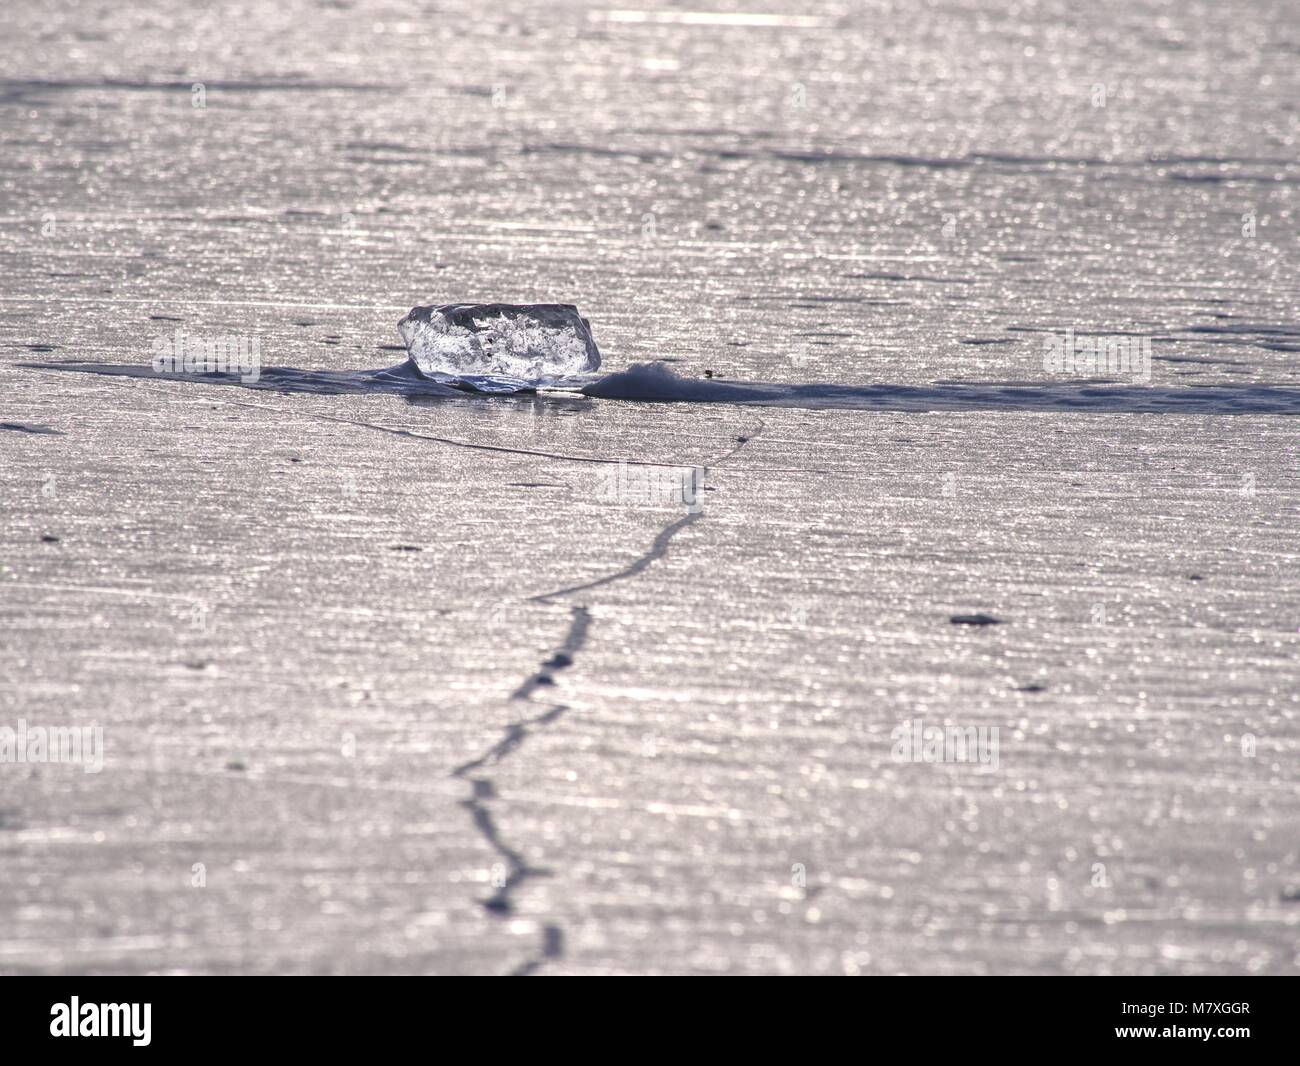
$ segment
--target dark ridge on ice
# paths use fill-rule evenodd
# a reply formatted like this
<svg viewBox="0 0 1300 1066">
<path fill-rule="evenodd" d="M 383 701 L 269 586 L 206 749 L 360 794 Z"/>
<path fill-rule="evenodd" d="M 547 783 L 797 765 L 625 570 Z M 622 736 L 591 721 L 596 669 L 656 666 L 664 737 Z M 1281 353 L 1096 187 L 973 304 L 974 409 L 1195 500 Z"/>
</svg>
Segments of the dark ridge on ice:
<svg viewBox="0 0 1300 1066">
<path fill-rule="evenodd" d="M 66 435 L 61 431 L 39 424 L 30 424 L 15 422 L 0 422 L 0 430 L 7 430 L 32 434 L 55 435 Z"/>
<path fill-rule="evenodd" d="M 663 363 L 647 363 L 606 375 L 583 375 L 555 383 L 548 391 L 599 398 L 643 402 L 683 402 L 830 410 L 919 411 L 950 410 L 1063 411 L 1111 413 L 1242 415 L 1257 414 L 1300 414 L 1300 387 L 1262 384 L 1178 386 L 1108 384 L 1102 381 L 1042 384 L 1030 382 L 935 382 L 928 385 L 787 383 L 752 382 L 679 376 Z M 262 369 L 258 381 L 245 383 L 237 374 L 156 374 L 150 366 L 67 361 L 19 363 L 25 368 L 141 378 L 164 383 L 177 382 L 235 386 L 254 390 L 325 395 L 389 393 L 407 396 L 452 397 L 485 390 L 468 381 L 425 379 L 409 362 L 382 369 L 359 371 L 335 371 L 269 367 Z M 524 385 L 512 391 L 527 391 L 531 386 Z"/>
</svg>

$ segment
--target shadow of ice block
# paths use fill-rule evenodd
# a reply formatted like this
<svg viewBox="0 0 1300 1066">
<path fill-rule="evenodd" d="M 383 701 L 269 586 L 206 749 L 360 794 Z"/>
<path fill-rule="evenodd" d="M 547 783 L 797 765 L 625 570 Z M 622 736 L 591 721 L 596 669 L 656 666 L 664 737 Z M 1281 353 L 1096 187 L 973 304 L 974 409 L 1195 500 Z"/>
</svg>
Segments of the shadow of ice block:
<svg viewBox="0 0 1300 1066">
<path fill-rule="evenodd" d="M 397 325 L 412 363 L 422 375 L 503 375 L 531 382 L 592 372 L 600 366 L 601 357 L 587 322 L 572 304 L 539 304 L 517 305 L 493 303 L 489 304 L 455 304 L 414 307 Z"/>
</svg>

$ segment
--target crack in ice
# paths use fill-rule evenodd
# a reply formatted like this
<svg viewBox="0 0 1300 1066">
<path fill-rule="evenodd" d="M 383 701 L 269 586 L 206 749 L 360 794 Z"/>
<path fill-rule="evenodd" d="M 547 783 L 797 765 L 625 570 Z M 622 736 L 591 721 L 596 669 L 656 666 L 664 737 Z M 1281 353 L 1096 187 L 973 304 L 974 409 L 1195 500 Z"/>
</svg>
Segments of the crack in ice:
<svg viewBox="0 0 1300 1066">
<path fill-rule="evenodd" d="M 498 916 L 508 915 L 514 908 L 513 894 L 530 878 L 550 876 L 547 869 L 531 865 L 525 856 L 502 836 L 489 804 L 498 797 L 494 781 L 482 771 L 506 759 L 523 744 L 531 730 L 554 722 L 568 710 L 567 704 L 556 704 L 539 715 L 519 719 L 506 725 L 503 738 L 479 756 L 454 770 L 451 776 L 470 781 L 472 795 L 461 804 L 469 811 L 479 834 L 506 863 L 505 872 L 491 897 L 482 902 L 485 909 Z M 591 618 L 588 608 L 579 606 L 571 609 L 570 627 L 561 646 L 511 694 L 511 701 L 529 702 L 537 688 L 553 684 L 553 674 L 570 666 L 585 643 Z M 511 973 L 516 976 L 530 975 L 547 960 L 560 957 L 563 950 L 563 931 L 556 923 L 543 925 L 543 940 L 538 954 L 529 958 Z"/>
<path fill-rule="evenodd" d="M 498 798 L 493 781 L 481 772 L 497 764 L 521 748 L 532 730 L 554 722 L 570 708 L 561 702 L 535 717 L 519 719 L 506 725 L 503 737 L 479 756 L 454 770 L 452 776 L 471 781 L 472 795 L 461 804 L 469 811 L 480 834 L 506 863 L 506 875 L 491 897 L 484 902 L 485 908 L 497 915 L 509 914 L 514 907 L 513 894 L 530 878 L 550 876 L 547 869 L 530 865 L 526 857 L 504 839 L 488 804 Z M 512 693 L 511 700 L 528 702 L 538 688 L 551 686 L 554 673 L 570 667 L 586 643 L 592 620 L 590 609 L 583 604 L 570 608 L 571 624 L 562 645 Z M 623 569 L 593 581 L 529 598 L 529 602 L 552 605 L 555 598 L 597 588 L 638 575 L 666 554 L 675 535 L 704 515 L 700 510 L 681 517 L 659 531 L 647 552 Z M 560 924 L 551 921 L 543 926 L 543 942 L 537 955 L 530 957 L 512 971 L 512 976 L 527 976 L 563 954 L 564 934 Z M 705 465 L 704 470 L 728 461 L 766 428 L 762 421 L 752 432 L 736 435 L 734 447 Z"/>
</svg>

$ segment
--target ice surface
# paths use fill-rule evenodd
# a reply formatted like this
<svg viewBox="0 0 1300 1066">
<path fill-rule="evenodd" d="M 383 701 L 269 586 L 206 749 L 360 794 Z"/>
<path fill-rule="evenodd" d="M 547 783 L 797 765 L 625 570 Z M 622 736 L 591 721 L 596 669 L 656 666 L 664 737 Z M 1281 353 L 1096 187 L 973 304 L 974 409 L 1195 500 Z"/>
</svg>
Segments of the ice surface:
<svg viewBox="0 0 1300 1066">
<path fill-rule="evenodd" d="M 514 5 L 517 35 L 464 33 L 483 5 L 447 0 L 396 64 L 389 5 L 249 5 L 218 34 L 195 33 L 190 10 L 147 0 L 139 5 L 7 5 L 0 43 L 6 99 L 5 218 L 0 234 L 0 420 L 63 435 L 1 429 L 0 726 L 104 726 L 104 770 L 0 762 L 0 971 L 7 973 L 985 973 L 1155 975 L 1300 973 L 1300 824 L 1296 418 L 1281 389 L 1299 387 L 1293 214 L 1300 173 L 1289 132 L 1300 82 L 1290 6 L 1101 0 L 1092 14 L 961 1 L 937 21 L 920 0 L 899 0 L 885 47 L 873 5 L 842 5 L 827 31 L 663 24 L 617 27 L 577 65 L 557 63 L 590 4 Z M 572 299 L 600 331 L 607 379 L 591 394 L 476 403 L 387 346 L 418 291 Z M 1152 383 L 1091 385 L 1044 370 L 1044 330 L 1151 335 Z M 149 366 L 150 339 L 176 329 L 259 337 L 266 367 L 255 391 L 235 377 L 161 378 Z M 894 760 L 892 731 L 913 721 L 1000 730 L 1000 769 Z M 165 70 L 175 41 L 194 37 L 196 67 L 244 71 L 195 113 Z M 664 471 L 707 466 L 703 512 L 642 500 Z M 136 365 L 135 379 L 19 368 L 30 359 Z M 775 89 L 808 81 L 809 55 L 840 59 L 844 77 L 817 79 L 801 109 Z M 632 49 L 711 60 L 676 72 L 627 61 Z M 508 60 L 508 107 L 473 89 Z M 1099 64 L 1130 97 L 1091 107 Z M 50 39 L 79 41 L 65 71 L 49 71 Z M 1026 57 L 1026 36 L 1051 42 L 1066 27 L 1072 47 Z M 922 108 L 905 72 L 940 71 Z M 629 404 L 618 392 L 716 401 Z M 285 46 L 305 75 L 284 90 Z M 951 624 L 982 611 L 1002 626 Z"/>
<path fill-rule="evenodd" d="M 425 376 L 447 375 L 480 380 L 493 376 L 518 379 L 520 384 L 587 373 L 599 368 L 601 358 L 587 322 L 572 304 L 540 304 L 518 305 L 497 303 L 489 304 L 455 304 L 414 307 L 397 325 L 413 365 Z M 510 388 L 495 388 L 487 391 L 518 391 Z"/>
</svg>

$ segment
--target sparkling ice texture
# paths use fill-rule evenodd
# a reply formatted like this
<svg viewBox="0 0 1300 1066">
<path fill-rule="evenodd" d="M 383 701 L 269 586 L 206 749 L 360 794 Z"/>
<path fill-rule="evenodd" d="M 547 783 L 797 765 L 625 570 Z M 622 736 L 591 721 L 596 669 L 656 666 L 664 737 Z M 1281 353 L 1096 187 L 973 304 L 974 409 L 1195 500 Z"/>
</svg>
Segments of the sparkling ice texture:
<svg viewBox="0 0 1300 1066">
<path fill-rule="evenodd" d="M 397 324 L 411 360 L 422 375 L 506 375 L 530 381 L 589 373 L 600 367 L 600 354 L 586 321 L 572 304 L 451 304 L 434 307 L 415 307 Z"/>
</svg>

